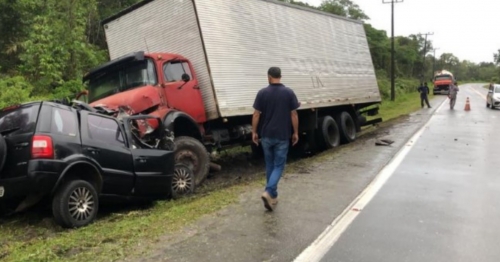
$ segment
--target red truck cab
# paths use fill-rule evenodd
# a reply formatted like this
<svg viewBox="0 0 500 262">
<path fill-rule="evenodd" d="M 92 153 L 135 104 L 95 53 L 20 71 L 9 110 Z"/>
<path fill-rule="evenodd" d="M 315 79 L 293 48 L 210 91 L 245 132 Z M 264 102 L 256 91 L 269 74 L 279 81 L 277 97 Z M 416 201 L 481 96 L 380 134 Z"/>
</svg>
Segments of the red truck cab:
<svg viewBox="0 0 500 262">
<path fill-rule="evenodd" d="M 158 117 L 163 120 L 165 127 L 174 132 L 176 139 L 176 162 L 184 163 L 193 170 L 196 184 L 200 184 L 208 174 L 209 158 L 202 139 L 204 132 L 203 124 L 207 120 L 203 101 L 195 71 L 190 61 L 181 55 L 166 53 L 151 53 L 147 54 L 141 51 L 132 53 L 110 61 L 92 70 L 84 76 L 83 80 L 87 88 L 86 93 L 88 103 L 92 106 L 103 106 L 116 110 L 121 106 L 128 106 L 131 112 L 126 112 L 131 115 L 146 114 Z"/>
<path fill-rule="evenodd" d="M 448 94 L 449 87 L 455 82 L 454 75 L 450 72 L 444 70 L 435 74 L 433 81 L 434 79 L 434 83 L 433 93 L 434 95 L 439 94 Z"/>
<path fill-rule="evenodd" d="M 163 118 L 172 110 L 177 110 L 185 113 L 192 117 L 198 124 L 204 123 L 206 119 L 204 106 L 196 75 L 189 60 L 180 55 L 165 53 L 157 53 L 145 54 L 141 52 L 137 52 L 112 61 L 94 69 L 85 76 L 83 80 L 87 83 L 88 101 L 92 106 L 104 105 L 115 110 L 119 105 L 128 105 L 136 114 L 141 113 L 154 115 Z"/>
</svg>

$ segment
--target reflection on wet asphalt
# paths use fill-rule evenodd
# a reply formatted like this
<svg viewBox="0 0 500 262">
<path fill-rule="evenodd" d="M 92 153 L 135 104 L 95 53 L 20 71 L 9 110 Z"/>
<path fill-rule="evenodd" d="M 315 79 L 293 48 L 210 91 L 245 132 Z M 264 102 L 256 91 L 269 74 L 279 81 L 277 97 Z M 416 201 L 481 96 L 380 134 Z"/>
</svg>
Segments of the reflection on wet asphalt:
<svg viewBox="0 0 500 262">
<path fill-rule="evenodd" d="M 291 261 L 321 233 L 371 181 L 379 171 L 405 143 L 407 139 L 427 121 L 437 105 L 443 101 L 445 97 L 436 97 L 431 103 L 434 108 L 421 110 L 407 118 L 392 125 L 383 127 L 352 144 L 316 157 L 312 160 L 304 161 L 305 165 L 290 172 L 281 180 L 279 187 L 280 198 L 278 206 L 274 212 L 266 212 L 260 198 L 263 187 L 242 192 L 239 203 L 231 206 L 211 216 L 207 216 L 197 223 L 174 236 L 167 236 L 155 246 L 150 246 L 148 257 L 140 259 L 130 258 L 130 261 L 276 261 Z M 391 146 L 375 146 L 375 139 L 386 136 L 396 142 Z"/>
</svg>

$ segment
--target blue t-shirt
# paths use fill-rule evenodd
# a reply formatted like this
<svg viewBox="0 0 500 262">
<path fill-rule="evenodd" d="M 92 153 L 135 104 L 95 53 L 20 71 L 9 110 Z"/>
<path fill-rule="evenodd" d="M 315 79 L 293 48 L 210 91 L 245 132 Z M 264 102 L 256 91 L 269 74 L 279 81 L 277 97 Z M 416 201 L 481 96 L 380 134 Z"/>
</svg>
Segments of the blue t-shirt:
<svg viewBox="0 0 500 262">
<path fill-rule="evenodd" d="M 296 96 L 293 90 L 281 84 L 272 84 L 267 87 L 260 90 L 255 99 L 253 108 L 261 112 L 261 115 L 259 123 L 258 132 L 260 137 L 271 138 L 286 140 L 290 139 L 293 130 L 291 120 L 291 111 L 296 110 L 300 106 Z"/>
</svg>

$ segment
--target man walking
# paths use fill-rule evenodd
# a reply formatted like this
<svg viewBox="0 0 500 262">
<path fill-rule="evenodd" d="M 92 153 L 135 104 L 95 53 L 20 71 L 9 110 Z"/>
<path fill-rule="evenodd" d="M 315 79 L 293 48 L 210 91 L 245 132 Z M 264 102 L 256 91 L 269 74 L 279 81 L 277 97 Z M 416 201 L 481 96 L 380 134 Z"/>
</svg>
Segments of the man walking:
<svg viewBox="0 0 500 262">
<path fill-rule="evenodd" d="M 298 133 L 298 117 L 297 110 L 300 105 L 293 90 L 287 87 L 281 83 L 281 69 L 277 67 L 271 67 L 268 71 L 269 86 L 260 90 L 255 99 L 253 107 L 255 109 L 252 120 L 252 139 L 254 144 L 259 145 L 259 134 L 260 136 L 266 164 L 266 187 L 264 192 L 261 197 L 267 210 L 272 211 L 277 202 L 277 186 L 283 172 L 286 162 L 291 137 L 293 146 L 299 141 Z"/>
<path fill-rule="evenodd" d="M 457 94 L 459 90 L 457 83 L 458 82 L 454 82 L 454 83 L 450 85 L 448 93 L 448 97 L 450 100 L 450 109 L 453 110 L 456 102 Z"/>
<path fill-rule="evenodd" d="M 419 94 L 420 92 L 421 104 L 422 109 L 424 106 L 424 100 L 428 108 L 432 108 L 431 107 L 428 100 L 428 96 L 430 92 L 429 88 L 427 84 L 427 82 L 424 83 L 426 84 L 421 84 L 419 88 L 418 89 Z"/>
</svg>

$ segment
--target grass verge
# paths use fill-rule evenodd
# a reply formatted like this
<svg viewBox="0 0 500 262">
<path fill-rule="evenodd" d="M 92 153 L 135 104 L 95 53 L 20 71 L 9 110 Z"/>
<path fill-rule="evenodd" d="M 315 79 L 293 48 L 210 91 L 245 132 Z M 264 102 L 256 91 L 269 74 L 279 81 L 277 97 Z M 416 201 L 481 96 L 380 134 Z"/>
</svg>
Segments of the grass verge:
<svg viewBox="0 0 500 262">
<path fill-rule="evenodd" d="M 378 117 L 382 117 L 384 122 L 402 116 L 407 115 L 420 109 L 421 108 L 420 101 L 420 96 L 418 92 L 412 92 L 396 97 L 396 101 L 383 101 L 380 106 L 379 113 Z M 433 97 L 432 93 L 429 97 L 430 101 Z"/>
<path fill-rule="evenodd" d="M 139 247 L 148 245 L 158 240 L 160 236 L 177 231 L 206 215 L 211 214 L 225 207 L 238 201 L 238 196 L 243 192 L 263 183 L 263 178 L 258 178 L 251 181 L 243 181 L 238 184 L 230 183 L 222 187 L 187 198 L 175 201 L 158 201 L 151 208 L 120 211 L 100 217 L 96 223 L 84 228 L 65 231 L 54 225 L 51 218 L 46 215 L 42 221 L 32 221 L 23 217 L 0 224 L 0 261 L 112 261 L 145 251 Z M 383 102 L 380 108 L 380 116 L 386 121 L 405 115 L 420 109 L 420 99 L 417 92 L 398 96 L 395 102 L 387 101 Z M 296 165 L 291 165 L 289 171 Z M 304 164 L 300 160 L 297 164 Z"/>
<path fill-rule="evenodd" d="M 209 193 L 203 196 L 196 196 L 175 201 L 160 201 L 155 203 L 153 207 L 143 210 L 138 210 L 121 213 L 112 214 L 87 227 L 73 230 L 55 232 L 56 228 L 54 225 L 27 225 L 26 221 L 13 221 L 0 226 L 0 261 L 112 261 L 130 255 L 132 247 L 147 243 L 166 233 L 178 230 L 184 226 L 200 218 L 204 215 L 213 213 L 222 208 L 237 201 L 237 197 L 244 189 L 254 182 L 241 184 Z"/>
</svg>

